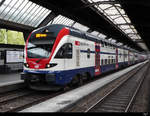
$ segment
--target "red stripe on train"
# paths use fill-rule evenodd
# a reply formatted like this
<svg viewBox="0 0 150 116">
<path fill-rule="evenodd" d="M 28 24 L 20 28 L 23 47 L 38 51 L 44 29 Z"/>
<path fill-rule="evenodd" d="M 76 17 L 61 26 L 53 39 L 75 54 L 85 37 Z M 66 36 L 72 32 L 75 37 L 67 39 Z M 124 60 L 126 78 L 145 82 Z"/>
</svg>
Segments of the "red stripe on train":
<svg viewBox="0 0 150 116">
<path fill-rule="evenodd" d="M 59 33 L 57 37 L 53 47 L 51 53 L 50 57 L 46 59 L 32 58 L 27 58 L 27 47 L 30 36 L 31 38 L 31 33 L 29 36 L 26 43 L 26 60 L 30 67 L 30 68 L 35 69 L 43 69 L 47 66 L 45 65 L 48 64 L 51 60 L 54 53 L 57 47 L 60 42 L 60 41 L 65 35 L 69 35 L 70 32 L 69 29 L 63 28 Z M 38 64 L 36 61 L 38 61 L 39 60 Z"/>
</svg>

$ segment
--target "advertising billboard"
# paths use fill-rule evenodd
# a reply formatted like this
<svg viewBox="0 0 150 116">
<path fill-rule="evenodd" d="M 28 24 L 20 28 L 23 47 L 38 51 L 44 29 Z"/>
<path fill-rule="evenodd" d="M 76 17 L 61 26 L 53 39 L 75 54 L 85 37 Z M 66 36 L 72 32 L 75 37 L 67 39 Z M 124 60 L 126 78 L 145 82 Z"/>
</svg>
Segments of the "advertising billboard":
<svg viewBox="0 0 150 116">
<path fill-rule="evenodd" d="M 0 27 L 0 44 L 5 44 L 20 45 L 25 45 L 24 36 L 22 32 L 14 31 L 5 29 L 1 29 Z"/>
</svg>

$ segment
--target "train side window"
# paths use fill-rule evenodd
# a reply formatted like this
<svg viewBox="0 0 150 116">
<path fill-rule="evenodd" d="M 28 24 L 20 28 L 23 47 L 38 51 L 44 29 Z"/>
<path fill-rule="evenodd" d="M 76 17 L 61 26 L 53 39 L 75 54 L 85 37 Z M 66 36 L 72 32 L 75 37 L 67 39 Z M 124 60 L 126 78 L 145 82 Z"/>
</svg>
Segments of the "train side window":
<svg viewBox="0 0 150 116">
<path fill-rule="evenodd" d="M 72 44 L 71 43 L 67 43 L 63 45 L 58 51 L 55 57 L 56 58 L 60 58 L 61 59 L 65 58 L 70 59 L 72 58 Z"/>
<path fill-rule="evenodd" d="M 111 63 L 113 64 L 113 59 L 111 59 Z"/>
<path fill-rule="evenodd" d="M 110 48 L 110 44 L 108 44 L 108 48 Z"/>
<path fill-rule="evenodd" d="M 105 59 L 105 65 L 107 65 L 107 59 Z"/>
<path fill-rule="evenodd" d="M 101 65 L 105 64 L 103 62 L 103 58 L 101 61 Z"/>
<path fill-rule="evenodd" d="M 107 43 L 105 41 L 105 48 L 107 48 Z"/>
<path fill-rule="evenodd" d="M 91 53 L 90 49 L 87 49 L 87 57 L 89 60 L 90 56 L 90 51 Z"/>
<path fill-rule="evenodd" d="M 110 59 L 108 59 L 108 64 L 112 64 L 110 62 Z"/>
<path fill-rule="evenodd" d="M 114 58 L 114 63 L 116 63 L 116 60 Z"/>
<path fill-rule="evenodd" d="M 103 47 L 105 47 L 105 42 L 103 42 Z"/>
<path fill-rule="evenodd" d="M 101 45 L 101 47 L 104 47 L 104 42 L 102 40 Z"/>
</svg>

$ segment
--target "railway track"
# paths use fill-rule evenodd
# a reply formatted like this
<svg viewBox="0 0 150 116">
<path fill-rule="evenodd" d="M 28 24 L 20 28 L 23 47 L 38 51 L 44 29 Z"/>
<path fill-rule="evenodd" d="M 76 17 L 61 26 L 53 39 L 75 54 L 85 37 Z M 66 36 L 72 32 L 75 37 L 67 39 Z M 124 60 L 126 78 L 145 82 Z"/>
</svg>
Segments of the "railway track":
<svg viewBox="0 0 150 116">
<path fill-rule="evenodd" d="M 21 90 L 14 90 L 16 91 L 6 93 L 0 96 L 0 112 L 16 112 L 23 109 L 24 108 L 28 107 L 41 102 L 56 96 L 63 93 L 62 91 L 56 93 L 52 92 L 40 92 L 34 91 L 27 89 L 23 89 Z"/>
<path fill-rule="evenodd" d="M 139 89 L 147 73 L 148 69 L 148 68 L 150 65 L 150 63 L 146 64 L 140 71 L 138 70 L 136 74 L 129 77 L 124 81 L 118 85 L 118 86 L 113 89 L 97 102 L 87 109 L 85 112 L 129 112 L 130 110 L 130 108 Z"/>
<path fill-rule="evenodd" d="M 19 111 L 23 109 L 39 103 L 51 98 L 52 98 L 65 92 L 66 92 L 66 91 L 50 92 L 44 92 L 38 91 L 40 92 L 36 91 L 30 90 L 26 88 L 27 89 L 22 89 L 8 92 L 0 95 L 0 112 L 15 112 Z M 98 79 L 98 78 L 94 80 L 92 80 L 89 82 L 85 82 L 83 85 L 90 83 L 92 81 L 94 81 Z M 67 91 L 70 91 L 76 88 L 77 87 L 72 87 L 74 88 L 69 88 Z"/>
</svg>

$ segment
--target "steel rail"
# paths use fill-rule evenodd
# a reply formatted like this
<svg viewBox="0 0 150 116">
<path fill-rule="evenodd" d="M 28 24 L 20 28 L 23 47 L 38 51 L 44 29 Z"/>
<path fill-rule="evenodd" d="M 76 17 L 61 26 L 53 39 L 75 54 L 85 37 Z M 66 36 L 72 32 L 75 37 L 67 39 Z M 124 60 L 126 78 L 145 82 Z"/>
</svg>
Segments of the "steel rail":
<svg viewBox="0 0 150 116">
<path fill-rule="evenodd" d="M 145 66 L 147 65 L 145 64 L 143 65 L 140 67 L 139 67 L 137 71 L 136 71 L 132 74 L 126 79 L 119 84 L 119 85 L 114 88 L 103 97 L 90 107 L 84 112 L 88 112 L 92 109 L 98 104 L 101 103 L 110 95 L 116 90 L 120 87 L 126 82 L 134 75 Z M 129 108 L 129 103 L 128 106 Z M 130 102 L 130 104 L 131 104 L 131 103 Z"/>
</svg>

